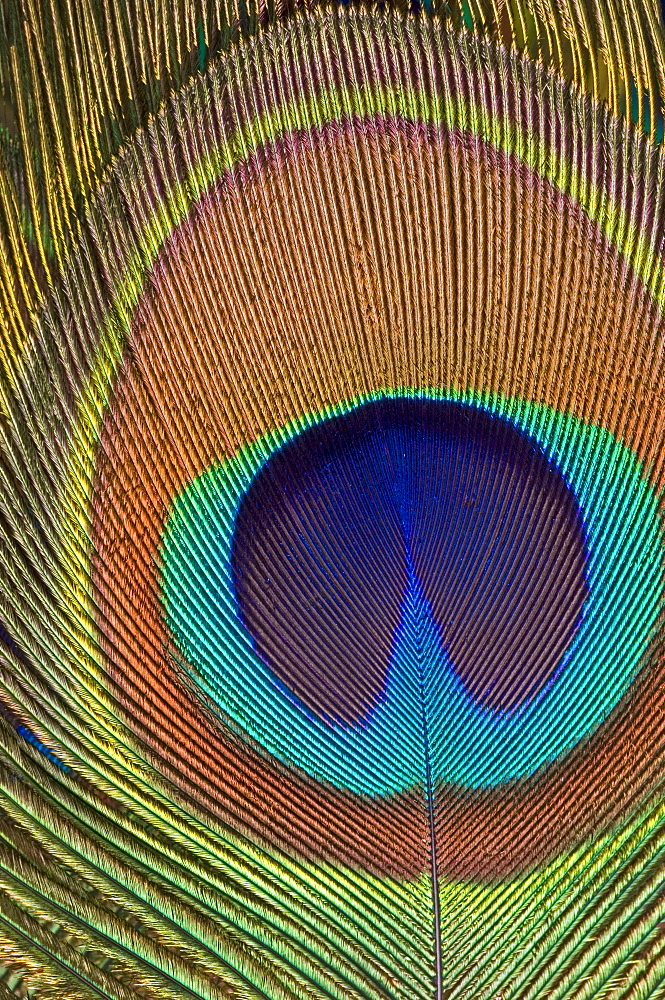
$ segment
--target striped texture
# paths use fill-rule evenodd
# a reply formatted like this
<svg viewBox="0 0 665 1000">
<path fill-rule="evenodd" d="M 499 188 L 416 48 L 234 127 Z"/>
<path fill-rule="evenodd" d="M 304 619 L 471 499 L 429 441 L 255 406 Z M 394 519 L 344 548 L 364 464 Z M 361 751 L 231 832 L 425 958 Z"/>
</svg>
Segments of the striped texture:
<svg viewBox="0 0 665 1000">
<path fill-rule="evenodd" d="M 665 996 L 662 585 L 661 499 L 664 485 L 665 163 L 662 146 L 663 39 L 658 5 L 482 3 L 422 12 L 258 8 L 25 3 L 6 14 L 10 46 L 0 46 L 3 345 L 0 475 L 0 990 L 28 997 L 377 998 L 641 998 Z"/>
</svg>

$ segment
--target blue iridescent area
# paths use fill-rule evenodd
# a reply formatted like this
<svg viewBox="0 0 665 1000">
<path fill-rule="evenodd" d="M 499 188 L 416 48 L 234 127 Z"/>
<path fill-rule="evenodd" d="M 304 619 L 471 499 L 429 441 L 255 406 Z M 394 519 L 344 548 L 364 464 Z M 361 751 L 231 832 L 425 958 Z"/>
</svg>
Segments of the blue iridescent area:
<svg viewBox="0 0 665 1000">
<path fill-rule="evenodd" d="M 372 795 L 393 793 L 422 782 L 424 752 L 434 780 L 483 788 L 528 775 L 565 752 L 605 718 L 630 684 L 648 647 L 660 605 L 660 535 L 656 503 L 633 454 L 606 431 L 539 406 L 495 401 L 491 409 L 464 400 L 386 396 L 357 404 L 256 445 L 198 477 L 175 501 L 163 538 L 163 599 L 166 617 L 191 675 L 223 715 L 279 758 L 337 786 Z"/>
<path fill-rule="evenodd" d="M 507 711 L 532 698 L 549 680 L 576 632 L 587 593 L 584 528 L 576 500 L 556 467 L 533 440 L 504 419 L 458 402 L 406 398 L 376 400 L 308 429 L 275 453 L 259 472 L 240 505 L 235 528 L 232 557 L 233 579 L 240 614 L 262 658 L 299 699 L 322 717 L 352 724 L 372 709 L 383 694 L 409 581 L 415 580 L 427 600 L 440 641 L 470 695 L 486 706 Z"/>
</svg>

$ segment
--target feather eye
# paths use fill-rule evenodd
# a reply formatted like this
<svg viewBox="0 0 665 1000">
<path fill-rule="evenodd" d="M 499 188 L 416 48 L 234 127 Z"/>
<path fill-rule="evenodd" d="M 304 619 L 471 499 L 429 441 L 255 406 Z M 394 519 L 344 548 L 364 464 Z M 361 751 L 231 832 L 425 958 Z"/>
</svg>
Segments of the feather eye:
<svg viewBox="0 0 665 1000">
<path fill-rule="evenodd" d="M 94 4 L 72 4 L 68 51 L 59 5 L 45 5 L 29 30 L 11 17 L 10 81 L 1 194 L 6 313 L 0 517 L 4 591 L 0 597 L 1 813 L 0 977 L 18 996 L 380 998 L 657 996 L 663 975 L 658 890 L 662 876 L 663 353 L 665 162 L 658 134 L 663 44 L 652 5 L 642 15 L 557 2 L 418 11 L 229 9 L 192 24 L 177 0 L 172 11 L 146 11 L 132 28 L 116 8 L 104 8 L 114 68 L 94 69 L 101 54 L 80 36 L 103 16 Z M 88 91 L 73 66 L 87 67 Z"/>
</svg>

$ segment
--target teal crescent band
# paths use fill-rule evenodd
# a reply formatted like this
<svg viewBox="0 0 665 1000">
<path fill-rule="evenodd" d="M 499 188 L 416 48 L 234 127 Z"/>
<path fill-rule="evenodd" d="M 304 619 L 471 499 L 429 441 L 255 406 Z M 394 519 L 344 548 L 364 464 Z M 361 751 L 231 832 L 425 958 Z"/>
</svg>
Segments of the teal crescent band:
<svg viewBox="0 0 665 1000">
<path fill-rule="evenodd" d="M 470 698 L 449 662 L 415 585 L 410 587 L 402 611 L 404 621 L 423 614 L 429 665 L 424 694 L 434 782 L 484 789 L 526 777 L 559 758 L 602 723 L 627 691 L 647 653 L 662 603 L 662 541 L 656 498 L 635 455 L 606 430 L 537 404 L 497 399 L 489 402 L 467 401 L 504 418 L 534 439 L 560 471 L 579 502 L 587 537 L 589 591 L 579 628 L 553 680 L 527 704 L 507 713 L 485 709 Z M 231 547 L 237 510 L 247 488 L 273 451 L 299 431 L 293 426 L 260 441 L 197 477 L 176 497 L 164 531 L 162 549 L 162 598 L 165 616 L 192 678 L 225 717 L 277 758 L 339 788 L 370 796 L 389 796 L 422 783 L 424 761 L 421 728 L 422 696 L 410 665 L 409 628 L 399 628 L 383 698 L 367 718 L 352 727 L 317 718 L 278 681 L 257 653 L 238 613 L 231 572 Z M 357 405 L 357 401 L 339 408 L 341 414 Z M 323 414 L 308 418 L 308 424 L 325 419 Z"/>
</svg>

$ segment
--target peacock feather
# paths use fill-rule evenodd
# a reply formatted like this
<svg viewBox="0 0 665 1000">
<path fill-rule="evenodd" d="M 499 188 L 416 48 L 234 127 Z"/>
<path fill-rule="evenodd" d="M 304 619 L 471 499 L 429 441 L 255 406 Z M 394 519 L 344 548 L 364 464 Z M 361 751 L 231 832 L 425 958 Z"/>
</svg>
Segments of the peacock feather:
<svg viewBox="0 0 665 1000">
<path fill-rule="evenodd" d="M 663 650 L 665 441 L 665 34 L 660 0 L 421 0 L 373 5 L 214 0 L 5 0 L 0 30 L 0 994 L 35 1000 L 644 1000 L 665 997 L 665 655 Z"/>
</svg>

